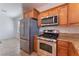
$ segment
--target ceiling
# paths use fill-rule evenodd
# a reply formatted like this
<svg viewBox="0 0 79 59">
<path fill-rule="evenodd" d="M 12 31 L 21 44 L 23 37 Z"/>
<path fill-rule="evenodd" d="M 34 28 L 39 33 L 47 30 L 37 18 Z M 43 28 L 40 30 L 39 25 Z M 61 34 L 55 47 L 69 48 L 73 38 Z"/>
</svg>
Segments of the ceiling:
<svg viewBox="0 0 79 59">
<path fill-rule="evenodd" d="M 18 3 L 0 3 L 0 14 L 2 14 L 7 16 L 11 18 L 17 18 L 21 17 L 22 13 L 22 4 Z"/>
<path fill-rule="evenodd" d="M 6 15 L 7 16 L 11 18 L 17 18 L 22 19 L 23 15 L 22 16 L 23 12 L 23 9 L 28 12 L 30 10 L 34 8 L 35 8 L 40 12 L 41 12 L 50 8 L 63 4 L 64 3 L 0 3 L 0 14 Z"/>
<path fill-rule="evenodd" d="M 24 12 L 28 12 L 30 10 L 34 8 L 38 10 L 40 12 L 44 11 L 48 9 L 59 5 L 63 4 L 65 3 L 23 3 L 23 6 Z"/>
</svg>

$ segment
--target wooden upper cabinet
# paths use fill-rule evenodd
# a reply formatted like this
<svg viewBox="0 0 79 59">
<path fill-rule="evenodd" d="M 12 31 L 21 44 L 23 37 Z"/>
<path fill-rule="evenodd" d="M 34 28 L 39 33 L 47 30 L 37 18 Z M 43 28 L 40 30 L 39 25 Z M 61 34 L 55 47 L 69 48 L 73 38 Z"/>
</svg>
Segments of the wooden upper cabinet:
<svg viewBox="0 0 79 59">
<path fill-rule="evenodd" d="M 53 16 L 58 15 L 58 8 L 53 8 L 49 10 L 49 16 Z"/>
<path fill-rule="evenodd" d="M 49 13 L 48 15 L 48 11 L 43 11 L 45 12 L 41 12 L 39 16 L 40 18 L 40 19 L 48 17 Z"/>
<path fill-rule="evenodd" d="M 39 11 L 35 9 L 33 9 L 33 16 L 31 16 L 38 19 Z"/>
<path fill-rule="evenodd" d="M 70 4 L 66 4 L 53 8 L 52 8 L 46 11 L 40 13 L 38 17 L 39 21 L 38 20 L 40 26 L 41 24 L 41 19 L 46 17 L 51 16 L 57 15 L 58 16 L 59 24 L 60 25 L 66 25 L 66 26 L 71 24 L 75 24 L 79 23 L 79 3 L 68 3 Z"/>
<path fill-rule="evenodd" d="M 49 13 L 48 15 L 48 11 L 43 11 L 45 12 L 41 12 L 38 17 L 38 26 L 40 27 L 41 26 L 42 18 L 44 18 L 48 17 Z"/>
<path fill-rule="evenodd" d="M 33 17 L 33 11 L 28 11 L 30 12 L 26 12 L 24 15 L 24 18 L 31 17 Z"/>
<path fill-rule="evenodd" d="M 68 20 L 67 19 L 68 13 L 67 15 L 68 11 L 68 5 L 65 5 L 61 6 L 58 8 L 59 16 L 58 17 L 60 26 L 61 25 L 67 25 Z"/>
<path fill-rule="evenodd" d="M 69 11 L 68 14 L 69 12 L 68 17 L 69 17 L 68 20 L 69 24 L 78 23 L 79 23 L 79 3 L 70 3 L 68 6 Z"/>
<path fill-rule="evenodd" d="M 23 14 L 24 18 L 25 18 L 29 16 L 28 13 L 25 13 Z"/>
<path fill-rule="evenodd" d="M 38 19 L 38 26 L 41 27 L 41 18 L 42 18 L 41 14 L 39 14 Z"/>
<path fill-rule="evenodd" d="M 27 12 L 24 14 L 24 18 L 30 17 L 37 18 L 38 18 L 39 13 L 36 9 L 32 9 L 32 10 Z"/>
<path fill-rule="evenodd" d="M 29 11 L 31 12 L 28 12 L 28 17 L 33 17 L 33 11 Z"/>
</svg>

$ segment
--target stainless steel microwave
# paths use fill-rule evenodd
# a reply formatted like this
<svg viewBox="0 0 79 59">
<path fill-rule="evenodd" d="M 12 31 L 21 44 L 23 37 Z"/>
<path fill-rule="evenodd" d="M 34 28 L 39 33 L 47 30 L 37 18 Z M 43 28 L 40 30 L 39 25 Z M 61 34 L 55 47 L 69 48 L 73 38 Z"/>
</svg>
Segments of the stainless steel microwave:
<svg viewBox="0 0 79 59">
<path fill-rule="evenodd" d="M 58 16 L 51 16 L 53 17 L 43 18 L 42 20 L 42 24 L 40 25 L 45 26 L 54 25 L 58 25 L 59 21 L 58 23 Z"/>
</svg>

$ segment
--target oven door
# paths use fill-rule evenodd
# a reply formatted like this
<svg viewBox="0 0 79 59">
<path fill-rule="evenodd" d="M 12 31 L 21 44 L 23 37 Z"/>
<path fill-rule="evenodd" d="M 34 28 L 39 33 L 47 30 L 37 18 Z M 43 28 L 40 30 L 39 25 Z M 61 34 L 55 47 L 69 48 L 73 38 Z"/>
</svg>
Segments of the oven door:
<svg viewBox="0 0 79 59">
<path fill-rule="evenodd" d="M 44 43 L 40 43 L 40 48 L 39 46 L 40 49 L 45 51 L 49 53 L 52 53 L 52 46 L 49 45 Z"/>
<path fill-rule="evenodd" d="M 43 41 L 45 40 L 39 40 L 39 45 L 38 49 L 39 47 L 38 52 L 40 55 L 51 56 L 52 54 L 52 56 L 56 55 L 56 45 L 54 44 L 53 46 L 53 42 Z"/>
</svg>

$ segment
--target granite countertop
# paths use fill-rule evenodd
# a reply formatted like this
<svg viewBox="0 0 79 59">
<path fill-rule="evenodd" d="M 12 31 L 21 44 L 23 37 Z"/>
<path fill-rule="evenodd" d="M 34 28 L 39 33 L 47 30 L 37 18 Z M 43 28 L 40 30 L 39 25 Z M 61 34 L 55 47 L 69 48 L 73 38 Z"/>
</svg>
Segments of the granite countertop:
<svg viewBox="0 0 79 59">
<path fill-rule="evenodd" d="M 72 43 L 77 51 L 78 51 L 78 55 L 79 53 L 79 34 L 73 33 L 75 34 L 63 33 L 65 34 L 60 34 L 59 38 L 57 39 L 60 40 L 67 41 L 72 42 Z"/>
</svg>

